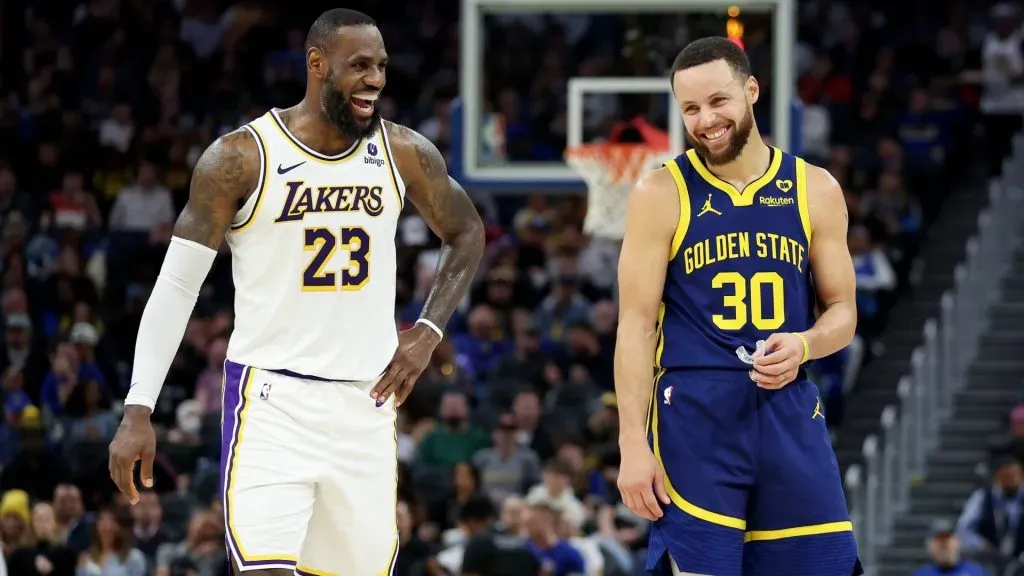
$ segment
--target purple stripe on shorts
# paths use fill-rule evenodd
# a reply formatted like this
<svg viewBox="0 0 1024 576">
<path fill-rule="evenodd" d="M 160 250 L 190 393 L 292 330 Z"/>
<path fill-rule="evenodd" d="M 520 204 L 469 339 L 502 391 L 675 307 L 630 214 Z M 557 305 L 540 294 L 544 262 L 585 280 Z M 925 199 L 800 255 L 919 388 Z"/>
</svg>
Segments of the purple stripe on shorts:
<svg viewBox="0 0 1024 576">
<path fill-rule="evenodd" d="M 220 460 L 222 504 L 224 512 L 226 545 L 229 557 L 235 557 L 242 566 L 248 565 L 241 556 L 241 550 L 233 533 L 231 519 L 231 503 L 229 497 L 229 479 L 232 467 L 232 458 L 237 447 L 239 418 L 244 405 L 244 385 L 243 378 L 247 377 L 249 371 L 245 366 L 229 361 L 225 361 L 223 398 L 221 452 Z"/>
<path fill-rule="evenodd" d="M 227 485 L 227 475 L 230 469 L 231 446 L 235 439 L 235 430 L 241 399 L 240 395 L 242 384 L 241 380 L 245 372 L 245 366 L 227 360 L 224 364 L 224 382 L 222 412 L 222 432 L 220 458 L 221 484 L 222 491 Z"/>
</svg>

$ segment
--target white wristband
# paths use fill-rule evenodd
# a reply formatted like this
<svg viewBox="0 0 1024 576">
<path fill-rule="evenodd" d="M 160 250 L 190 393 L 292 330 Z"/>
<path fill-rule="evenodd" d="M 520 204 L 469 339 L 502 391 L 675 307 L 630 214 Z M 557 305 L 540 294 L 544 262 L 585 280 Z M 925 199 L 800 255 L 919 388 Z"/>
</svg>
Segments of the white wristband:
<svg viewBox="0 0 1024 576">
<path fill-rule="evenodd" d="M 426 326 L 435 332 L 439 337 L 443 339 L 444 335 L 443 331 L 439 328 L 436 324 L 429 320 L 424 318 L 419 318 L 414 324 L 422 324 Z"/>
<path fill-rule="evenodd" d="M 203 282 L 208 274 L 217 255 L 216 251 L 195 242 L 172 236 L 160 273 L 145 307 L 139 328 L 130 388 L 124 405 L 141 405 L 153 409 L 169 369 L 180 345 Z"/>
</svg>

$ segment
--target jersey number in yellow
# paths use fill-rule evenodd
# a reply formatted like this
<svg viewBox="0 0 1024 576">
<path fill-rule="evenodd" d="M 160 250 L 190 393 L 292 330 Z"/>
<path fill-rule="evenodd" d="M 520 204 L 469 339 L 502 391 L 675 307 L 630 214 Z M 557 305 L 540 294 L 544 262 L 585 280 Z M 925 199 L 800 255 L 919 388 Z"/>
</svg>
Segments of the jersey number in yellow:
<svg viewBox="0 0 1024 576">
<path fill-rule="evenodd" d="M 760 330 L 767 331 L 779 329 L 785 323 L 784 288 L 782 276 L 775 272 L 757 272 L 748 279 L 738 272 L 719 272 L 712 280 L 713 288 L 726 291 L 723 301 L 724 306 L 733 312 L 729 314 L 716 314 L 712 316 L 713 323 L 722 330 L 740 330 L 749 322 Z M 762 300 L 765 286 L 768 286 L 772 305 L 772 315 L 766 318 Z"/>
<path fill-rule="evenodd" d="M 370 238 L 366 230 L 360 227 L 343 227 L 337 236 L 328 228 L 310 228 L 304 230 L 304 250 L 314 253 L 303 273 L 302 284 L 303 291 L 334 291 L 339 289 L 338 278 L 340 274 L 340 290 L 353 291 L 359 290 L 368 282 L 369 270 Z M 324 270 L 328 262 L 339 247 L 349 251 L 349 265 L 338 273 Z"/>
</svg>

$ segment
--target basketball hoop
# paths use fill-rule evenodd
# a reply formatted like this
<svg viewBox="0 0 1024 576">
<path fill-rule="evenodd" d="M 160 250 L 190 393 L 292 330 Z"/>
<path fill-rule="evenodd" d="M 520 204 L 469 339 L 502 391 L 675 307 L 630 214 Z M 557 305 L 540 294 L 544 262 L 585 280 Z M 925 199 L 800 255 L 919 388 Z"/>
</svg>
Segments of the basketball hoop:
<svg viewBox="0 0 1024 576">
<path fill-rule="evenodd" d="M 588 203 L 584 229 L 587 234 L 621 241 L 625 230 L 625 216 L 629 193 L 643 174 L 656 168 L 671 156 L 667 134 L 648 126 L 643 126 L 634 121 L 632 125 L 640 130 L 646 141 L 642 143 L 607 142 L 591 143 L 568 148 L 565 153 L 565 160 L 581 177 L 588 185 Z M 613 133 L 613 138 L 622 131 L 618 127 Z"/>
</svg>

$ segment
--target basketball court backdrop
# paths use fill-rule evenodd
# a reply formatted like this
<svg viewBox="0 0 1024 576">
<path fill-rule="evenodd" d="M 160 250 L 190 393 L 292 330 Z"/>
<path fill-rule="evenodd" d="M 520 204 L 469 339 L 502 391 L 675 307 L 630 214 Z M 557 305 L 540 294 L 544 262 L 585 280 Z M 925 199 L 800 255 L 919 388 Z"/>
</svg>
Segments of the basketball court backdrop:
<svg viewBox="0 0 1024 576">
<path fill-rule="evenodd" d="M 589 191 L 590 212 L 603 211 L 588 218 L 587 231 L 612 238 L 621 234 L 615 214 L 624 215 L 625 195 L 638 176 L 684 150 L 684 129 L 666 73 L 679 50 L 690 40 L 709 35 L 728 36 L 743 46 L 745 33 L 760 46 L 757 56 L 751 51 L 753 73 L 772 87 L 755 108 L 763 132 L 767 132 L 772 144 L 799 155 L 801 110 L 794 98 L 795 0 L 746 0 L 742 2 L 703 0 L 462 0 L 460 72 L 460 96 L 452 103 L 450 170 L 467 189 L 485 190 L 497 194 L 585 194 Z M 565 66 L 565 116 L 558 119 L 557 141 L 535 153 L 516 148 L 508 116 L 517 113 L 515 98 L 488 82 L 488 63 L 502 57 L 494 31 L 512 22 L 540 29 L 553 18 L 557 18 L 563 34 L 594 34 L 594 28 L 625 36 L 626 58 L 644 73 L 633 76 L 608 75 L 608 69 Z M 639 126 L 643 129 L 630 131 L 634 140 L 608 143 L 613 132 Z M 537 75 L 552 73 L 550 62 L 537 62 Z"/>
</svg>

